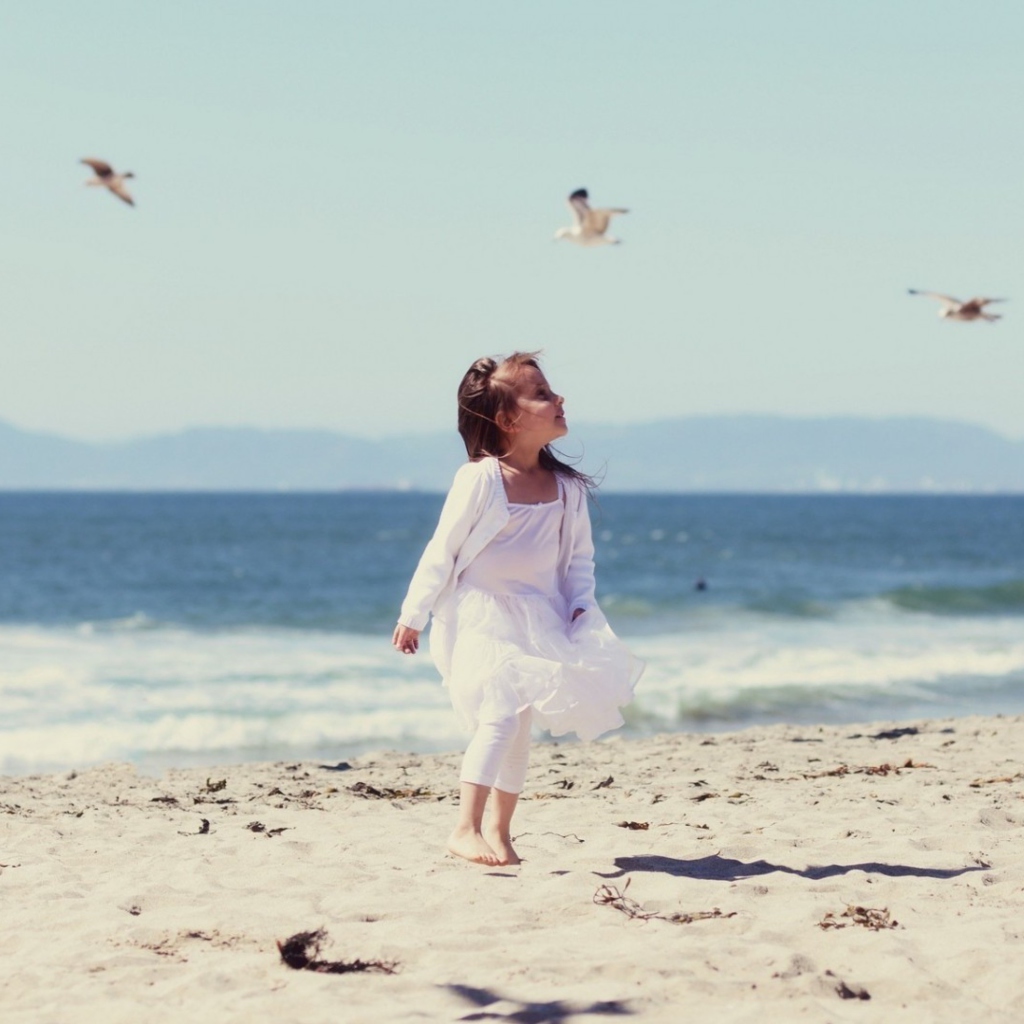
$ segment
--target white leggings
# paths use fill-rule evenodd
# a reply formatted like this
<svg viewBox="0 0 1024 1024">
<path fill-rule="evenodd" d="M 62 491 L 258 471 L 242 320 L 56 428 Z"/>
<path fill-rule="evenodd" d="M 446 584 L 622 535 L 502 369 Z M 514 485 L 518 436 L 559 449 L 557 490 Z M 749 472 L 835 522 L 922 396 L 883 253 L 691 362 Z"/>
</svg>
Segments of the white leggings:
<svg viewBox="0 0 1024 1024">
<path fill-rule="evenodd" d="M 496 788 L 515 795 L 523 790 L 528 763 L 531 734 L 531 709 L 527 708 L 516 715 L 497 722 L 480 723 L 465 752 L 460 779 L 464 782 Z"/>
</svg>

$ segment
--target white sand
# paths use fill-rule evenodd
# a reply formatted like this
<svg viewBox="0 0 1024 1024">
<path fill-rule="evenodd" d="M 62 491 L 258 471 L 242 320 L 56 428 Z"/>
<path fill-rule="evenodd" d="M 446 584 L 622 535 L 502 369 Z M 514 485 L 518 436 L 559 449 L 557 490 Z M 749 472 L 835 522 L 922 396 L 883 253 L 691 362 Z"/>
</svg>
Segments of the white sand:
<svg viewBox="0 0 1024 1024">
<path fill-rule="evenodd" d="M 356 760 L 348 771 L 279 763 L 175 772 L 150 780 L 121 764 L 61 775 L 0 779 L 0 1017 L 6 1022 L 571 1020 L 714 1021 L 1024 1021 L 1024 718 L 975 718 L 916 724 L 918 734 L 870 738 L 893 725 L 758 728 L 725 736 L 676 735 L 635 742 L 538 746 L 514 829 L 524 864 L 515 868 L 482 869 L 442 853 L 454 816 L 458 756 L 379 755 Z M 398 961 L 397 973 L 330 974 L 291 969 L 282 962 L 275 941 L 322 926 L 328 933 L 321 958 Z M 611 898 L 625 893 L 655 919 L 639 920 L 593 898 L 603 884 Z M 875 930 L 842 913 L 850 906 L 862 906 L 898 925 Z M 384 799 L 351 791 L 357 785 L 429 792 Z M 667 917 L 716 910 L 722 915 L 675 923 Z M 650 824 L 647 829 L 622 829 L 623 820 Z M 252 821 L 281 833 L 253 832 Z"/>
</svg>

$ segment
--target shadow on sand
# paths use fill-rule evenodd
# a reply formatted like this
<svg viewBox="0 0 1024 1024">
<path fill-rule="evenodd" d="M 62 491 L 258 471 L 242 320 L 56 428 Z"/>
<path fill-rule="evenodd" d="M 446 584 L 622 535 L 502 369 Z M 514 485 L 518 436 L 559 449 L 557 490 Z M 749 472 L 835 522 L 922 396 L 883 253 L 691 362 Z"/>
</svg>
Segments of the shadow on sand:
<svg viewBox="0 0 1024 1024">
<path fill-rule="evenodd" d="M 519 1024 L 560 1024 L 578 1015 L 590 1015 L 625 1016 L 633 1013 L 620 1001 L 601 1002 L 574 1006 L 560 1000 L 546 1003 L 536 1002 L 525 1003 L 509 999 L 490 990 L 455 984 L 450 984 L 443 987 L 474 1006 L 481 1008 L 478 1012 L 471 1012 L 457 1019 L 464 1021 L 495 1020 L 515 1022 Z M 508 1003 L 515 1004 L 515 1009 L 487 1011 L 486 1007 Z"/>
<path fill-rule="evenodd" d="M 988 864 L 949 869 L 941 869 L 875 862 L 815 866 L 799 869 L 762 860 L 746 862 L 716 855 L 687 860 L 657 855 L 617 857 L 614 861 L 616 872 L 594 872 L 599 878 L 619 878 L 634 872 L 653 872 L 688 878 L 724 881 L 734 881 L 778 872 L 792 874 L 815 880 L 842 875 L 855 871 L 897 877 L 918 877 L 938 879 L 951 879 L 967 873 L 988 870 Z"/>
</svg>

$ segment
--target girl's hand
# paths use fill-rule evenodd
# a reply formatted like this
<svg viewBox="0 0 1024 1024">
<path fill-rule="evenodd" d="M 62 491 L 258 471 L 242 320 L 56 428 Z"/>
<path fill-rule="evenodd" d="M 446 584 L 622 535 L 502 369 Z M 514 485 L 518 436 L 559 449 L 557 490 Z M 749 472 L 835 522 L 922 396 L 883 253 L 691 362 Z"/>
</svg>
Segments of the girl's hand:
<svg viewBox="0 0 1024 1024">
<path fill-rule="evenodd" d="M 585 613 L 585 609 L 581 608 L 576 608 L 572 614 L 572 621 L 574 621 L 581 615 Z"/>
<path fill-rule="evenodd" d="M 418 651 L 420 631 L 405 626 L 400 623 L 395 628 L 392 641 L 395 649 L 404 654 L 414 654 Z"/>
</svg>

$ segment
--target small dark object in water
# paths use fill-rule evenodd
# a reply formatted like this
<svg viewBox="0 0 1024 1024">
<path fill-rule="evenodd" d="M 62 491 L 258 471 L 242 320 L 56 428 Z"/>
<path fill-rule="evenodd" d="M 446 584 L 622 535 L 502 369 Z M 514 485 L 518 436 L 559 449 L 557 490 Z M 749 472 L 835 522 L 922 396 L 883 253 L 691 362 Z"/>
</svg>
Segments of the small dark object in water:
<svg viewBox="0 0 1024 1024">
<path fill-rule="evenodd" d="M 696 580 L 694 584 L 694 589 L 697 591 L 706 591 L 708 588 L 708 584 L 706 580 L 702 577 Z"/>
<path fill-rule="evenodd" d="M 323 928 L 314 931 L 298 933 L 277 944 L 282 960 L 290 967 L 297 970 L 301 969 L 324 973 L 378 972 L 393 974 L 398 965 L 393 961 L 331 961 L 318 959 L 321 947 L 327 933 Z"/>
</svg>

